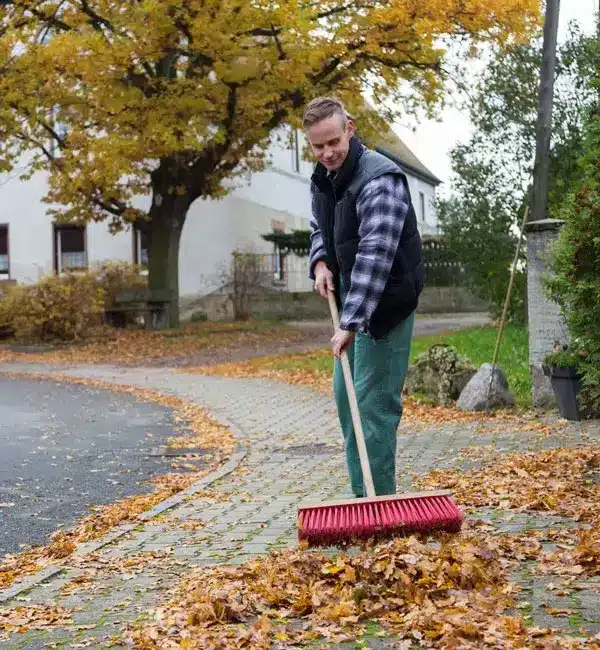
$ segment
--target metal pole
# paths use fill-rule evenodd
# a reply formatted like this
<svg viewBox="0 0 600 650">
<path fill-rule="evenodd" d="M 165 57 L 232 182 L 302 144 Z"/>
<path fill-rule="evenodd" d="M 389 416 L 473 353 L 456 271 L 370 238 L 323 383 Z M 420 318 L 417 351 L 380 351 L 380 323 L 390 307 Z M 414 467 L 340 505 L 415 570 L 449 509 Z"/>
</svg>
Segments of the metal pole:
<svg viewBox="0 0 600 650">
<path fill-rule="evenodd" d="M 536 155 L 534 171 L 532 210 L 532 221 L 547 219 L 547 206 L 549 181 L 550 145 L 552 126 L 552 112 L 557 42 L 560 0 L 547 0 L 545 21 L 539 104 L 537 127 Z"/>
</svg>

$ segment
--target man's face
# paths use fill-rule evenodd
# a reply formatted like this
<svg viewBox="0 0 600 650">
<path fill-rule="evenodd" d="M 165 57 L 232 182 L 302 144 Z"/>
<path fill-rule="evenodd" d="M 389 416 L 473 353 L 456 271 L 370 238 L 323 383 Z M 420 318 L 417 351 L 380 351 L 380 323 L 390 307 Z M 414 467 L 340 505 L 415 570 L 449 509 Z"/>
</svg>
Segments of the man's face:
<svg viewBox="0 0 600 650">
<path fill-rule="evenodd" d="M 318 161 L 329 171 L 339 170 L 343 164 L 348 154 L 351 138 L 356 131 L 352 120 L 347 120 L 345 124 L 342 116 L 338 114 L 334 115 L 321 121 L 306 129 L 306 135 L 314 155 Z"/>
</svg>

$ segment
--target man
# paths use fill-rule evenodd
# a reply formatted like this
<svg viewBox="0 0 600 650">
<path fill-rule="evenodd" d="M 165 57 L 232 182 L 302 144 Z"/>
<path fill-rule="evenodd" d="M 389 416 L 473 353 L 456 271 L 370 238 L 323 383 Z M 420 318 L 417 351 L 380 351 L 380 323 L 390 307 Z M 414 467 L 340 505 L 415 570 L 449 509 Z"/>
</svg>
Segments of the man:
<svg viewBox="0 0 600 650">
<path fill-rule="evenodd" d="M 331 340 L 335 357 L 334 389 L 338 413 L 345 440 L 346 457 L 352 491 L 358 497 L 364 496 L 363 480 L 341 365 L 339 358 L 344 349 L 348 352 L 377 495 L 396 493 L 395 461 L 397 429 L 402 415 L 401 394 L 407 370 L 415 311 L 424 280 L 424 267 L 421 256 L 421 243 L 406 177 L 400 167 L 386 157 L 366 148 L 355 135 L 355 127 L 340 101 L 323 96 L 312 101 L 304 110 L 303 127 L 317 163 L 311 185 L 312 202 L 310 276 L 318 293 L 326 299 L 328 291 L 335 291 L 341 310 L 340 326 Z"/>
</svg>

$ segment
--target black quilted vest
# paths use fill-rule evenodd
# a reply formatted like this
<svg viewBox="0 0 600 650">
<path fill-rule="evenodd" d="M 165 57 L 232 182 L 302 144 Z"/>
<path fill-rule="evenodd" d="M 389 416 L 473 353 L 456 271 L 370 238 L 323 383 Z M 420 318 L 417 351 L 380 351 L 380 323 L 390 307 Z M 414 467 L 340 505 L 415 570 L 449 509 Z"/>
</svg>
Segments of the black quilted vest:
<svg viewBox="0 0 600 650">
<path fill-rule="evenodd" d="M 409 207 L 401 237 L 388 280 L 379 303 L 372 316 L 369 327 L 369 334 L 374 338 L 381 338 L 410 315 L 416 308 L 424 283 L 424 267 L 421 251 L 421 241 L 417 226 L 416 215 L 411 201 L 407 178 L 401 168 L 385 156 L 365 148 L 357 137 L 351 139 L 349 153 L 343 165 L 333 179 L 329 178 L 325 169 L 321 164 L 317 164 L 312 180 L 314 187 L 313 209 L 322 235 L 328 258 L 328 262 L 338 287 L 341 279 L 345 290 L 350 289 L 351 275 L 359 245 L 359 224 L 356 208 L 357 197 L 368 182 L 384 174 L 394 174 L 402 178 L 409 201 Z"/>
</svg>

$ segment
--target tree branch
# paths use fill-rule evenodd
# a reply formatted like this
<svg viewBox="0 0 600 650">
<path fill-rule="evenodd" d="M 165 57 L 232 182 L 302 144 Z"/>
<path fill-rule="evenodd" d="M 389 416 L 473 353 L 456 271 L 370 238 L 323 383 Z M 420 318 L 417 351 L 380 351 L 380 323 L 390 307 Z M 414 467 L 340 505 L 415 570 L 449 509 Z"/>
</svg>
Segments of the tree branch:
<svg viewBox="0 0 600 650">
<path fill-rule="evenodd" d="M 45 156 L 49 160 L 51 164 L 56 164 L 57 160 L 55 156 L 46 147 L 46 146 L 31 136 L 23 133 L 19 133 L 15 134 L 16 138 L 25 142 L 34 144 Z"/>
<path fill-rule="evenodd" d="M 106 27 L 110 32 L 115 33 L 115 30 L 112 24 L 109 20 L 102 17 L 93 10 L 89 5 L 87 0 L 81 0 L 81 9 L 84 13 L 90 17 L 92 26 L 96 29 L 100 31 L 102 26 Z"/>
<path fill-rule="evenodd" d="M 402 61 L 397 61 L 373 54 L 362 53 L 356 58 L 362 60 L 368 60 L 373 61 L 390 68 L 398 69 L 404 67 L 415 67 L 421 69 L 430 69 L 436 71 L 441 71 L 441 62 L 435 62 L 429 63 L 416 61 L 407 54 L 408 60 Z"/>
<path fill-rule="evenodd" d="M 279 60 L 284 60 L 287 58 L 280 41 L 278 35 L 278 31 L 273 24 L 271 28 L 273 38 L 278 52 L 278 56 Z"/>
<path fill-rule="evenodd" d="M 378 6 L 376 4 L 372 4 L 352 3 L 317 13 L 314 17 L 316 19 L 320 19 L 329 17 L 338 14 L 345 12 L 352 9 L 374 9 Z M 316 3 L 311 6 L 318 6 Z"/>
<path fill-rule="evenodd" d="M 127 208 L 127 206 L 120 202 L 113 199 L 113 205 L 111 205 L 99 197 L 92 195 L 88 196 L 94 204 L 113 215 L 119 217 L 123 215 Z M 96 188 L 95 192 L 100 192 L 100 188 Z"/>
</svg>

